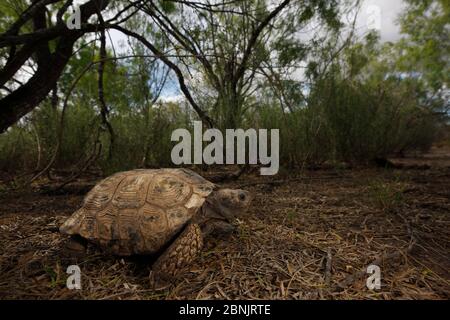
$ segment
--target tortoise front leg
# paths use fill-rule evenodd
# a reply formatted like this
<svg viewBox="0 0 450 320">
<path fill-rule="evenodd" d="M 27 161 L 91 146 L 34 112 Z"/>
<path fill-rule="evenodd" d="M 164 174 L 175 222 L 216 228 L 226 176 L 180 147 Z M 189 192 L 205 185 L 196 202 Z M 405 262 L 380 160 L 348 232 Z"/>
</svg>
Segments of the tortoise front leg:
<svg viewBox="0 0 450 320">
<path fill-rule="evenodd" d="M 201 250 L 203 246 L 203 237 L 199 225 L 195 224 L 189 224 L 181 234 L 157 260 L 152 267 L 153 275 L 157 281 L 162 280 L 167 281 L 173 279 L 182 268 L 190 264 L 194 260 Z"/>
</svg>

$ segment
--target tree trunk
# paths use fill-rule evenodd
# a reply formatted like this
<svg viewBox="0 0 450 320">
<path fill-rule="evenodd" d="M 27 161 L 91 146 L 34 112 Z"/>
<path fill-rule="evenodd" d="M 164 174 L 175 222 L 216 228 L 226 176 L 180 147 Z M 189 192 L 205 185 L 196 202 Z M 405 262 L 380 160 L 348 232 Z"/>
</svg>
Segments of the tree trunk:
<svg viewBox="0 0 450 320">
<path fill-rule="evenodd" d="M 31 111 L 42 101 L 46 98 L 48 94 L 54 87 L 68 61 L 71 56 L 73 46 L 77 38 L 73 37 L 60 43 L 60 48 L 53 54 L 48 64 L 39 66 L 37 71 L 33 77 L 24 85 L 0 101 L 0 133 L 4 132 L 11 126 L 17 122 L 25 115 Z"/>
</svg>

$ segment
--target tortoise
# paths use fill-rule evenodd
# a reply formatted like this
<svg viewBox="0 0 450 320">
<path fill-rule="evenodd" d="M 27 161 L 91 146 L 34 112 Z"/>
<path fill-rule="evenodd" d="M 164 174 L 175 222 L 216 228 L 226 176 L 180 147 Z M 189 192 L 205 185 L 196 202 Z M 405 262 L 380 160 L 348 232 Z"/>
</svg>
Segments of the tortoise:
<svg viewBox="0 0 450 320">
<path fill-rule="evenodd" d="M 139 169 L 114 174 L 98 183 L 86 196 L 81 207 L 61 225 L 60 232 L 71 236 L 68 248 L 78 248 L 84 250 L 88 242 L 95 244 L 107 252 L 118 256 L 143 255 L 156 255 L 157 259 L 152 268 L 153 276 L 165 280 L 175 277 L 181 269 L 191 263 L 202 249 L 204 237 L 213 234 L 221 235 L 233 230 L 232 220 L 247 208 L 251 200 L 249 192 L 237 189 L 222 189 L 189 169 Z"/>
</svg>

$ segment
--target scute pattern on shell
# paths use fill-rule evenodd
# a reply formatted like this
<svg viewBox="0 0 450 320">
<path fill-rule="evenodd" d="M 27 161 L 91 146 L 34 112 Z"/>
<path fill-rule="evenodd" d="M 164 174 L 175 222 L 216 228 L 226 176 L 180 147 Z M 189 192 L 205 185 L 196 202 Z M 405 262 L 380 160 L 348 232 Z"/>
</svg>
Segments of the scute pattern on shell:
<svg viewBox="0 0 450 320">
<path fill-rule="evenodd" d="M 92 189 L 86 196 L 82 207 L 71 216 L 60 228 L 61 232 L 71 235 L 77 234 L 99 245 L 109 252 L 120 255 L 143 254 L 153 253 L 159 250 L 181 230 L 203 204 L 206 198 L 214 189 L 215 185 L 194 172 L 186 169 L 142 169 L 117 173 L 103 180 Z"/>
</svg>

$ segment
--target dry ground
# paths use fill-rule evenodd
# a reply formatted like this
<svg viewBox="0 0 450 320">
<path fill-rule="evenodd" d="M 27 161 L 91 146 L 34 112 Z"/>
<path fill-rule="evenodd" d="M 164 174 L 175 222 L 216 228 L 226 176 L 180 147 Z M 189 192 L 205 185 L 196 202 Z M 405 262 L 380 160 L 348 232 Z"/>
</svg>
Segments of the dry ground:
<svg viewBox="0 0 450 320">
<path fill-rule="evenodd" d="M 80 206 L 83 195 L 71 193 L 56 195 L 45 195 L 32 191 L 0 195 L 0 299 L 197 299 L 450 299 L 450 167 L 446 164 L 427 170 L 398 170 L 368 169 L 312 171 L 295 176 L 288 172 L 281 173 L 277 181 L 255 175 L 246 175 L 226 186 L 243 186 L 254 194 L 255 198 L 249 211 L 237 221 L 239 231 L 224 241 L 213 239 L 206 241 L 206 248 L 199 259 L 171 286 L 156 290 L 150 287 L 148 278 L 149 260 L 145 258 L 121 258 L 106 256 L 91 246 L 87 257 L 76 261 L 82 271 L 82 290 L 68 290 L 65 286 L 67 266 L 75 262 L 61 253 L 63 238 L 57 231 L 59 224 Z M 365 269 L 374 261 L 381 267 L 382 289 L 374 291 L 367 289 Z"/>
</svg>

